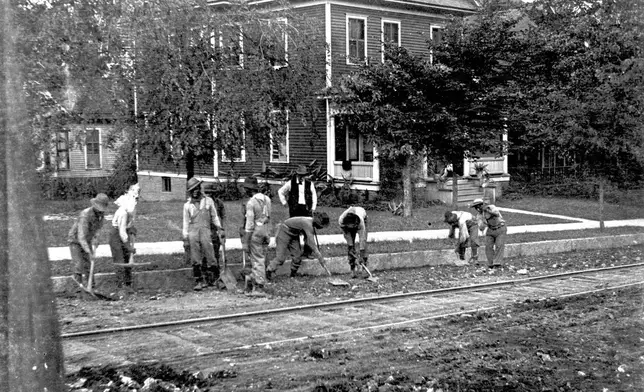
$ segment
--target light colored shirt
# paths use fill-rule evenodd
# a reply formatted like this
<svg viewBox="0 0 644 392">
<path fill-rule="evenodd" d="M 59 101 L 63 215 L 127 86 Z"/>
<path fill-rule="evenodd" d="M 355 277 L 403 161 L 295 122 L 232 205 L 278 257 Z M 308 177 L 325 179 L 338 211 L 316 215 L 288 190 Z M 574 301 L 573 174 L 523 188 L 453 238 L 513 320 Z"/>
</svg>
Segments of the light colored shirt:
<svg viewBox="0 0 644 392">
<path fill-rule="evenodd" d="M 262 193 L 257 193 L 251 197 L 247 203 L 245 215 L 246 219 L 244 228 L 246 232 L 254 232 L 255 227 L 259 227 L 269 222 L 271 213 L 272 205 L 270 198 Z"/>
<path fill-rule="evenodd" d="M 196 219 L 200 212 L 209 214 L 209 224 L 213 225 L 220 229 L 221 229 L 221 223 L 219 218 L 212 198 L 206 196 L 201 198 L 198 203 L 191 198 L 184 204 L 183 213 L 183 228 L 182 233 L 184 238 L 187 238 L 190 224 L 199 223 Z"/>
<path fill-rule="evenodd" d="M 367 214 L 365 209 L 361 207 L 357 206 L 350 207 L 341 214 L 338 220 L 341 229 L 344 225 L 344 220 L 346 216 L 350 213 L 357 215 L 360 219 L 359 221 L 358 234 L 360 241 L 360 249 L 362 250 L 366 249 L 366 245 L 368 233 L 367 234 L 366 222 Z"/>
<path fill-rule="evenodd" d="M 287 205 L 288 201 L 288 196 L 291 190 L 291 181 L 289 180 L 278 190 L 278 194 L 280 201 L 282 205 Z M 302 180 L 302 184 L 298 184 L 298 204 L 306 205 L 305 192 L 305 180 Z M 312 203 L 311 210 L 315 212 L 317 205 L 317 193 L 314 186 L 313 182 L 309 180 L 312 197 Z"/>
<path fill-rule="evenodd" d="M 457 225 L 459 230 L 459 243 L 463 243 L 468 240 L 469 236 L 469 232 L 466 222 L 475 219 L 471 213 L 463 211 L 452 211 L 452 213 L 456 215 L 458 219 Z M 450 224 L 450 238 L 454 233 L 454 226 Z"/>
<path fill-rule="evenodd" d="M 127 229 L 133 227 L 134 215 L 128 212 L 127 208 L 122 206 L 117 209 L 114 215 L 112 221 L 112 226 L 119 229 L 119 235 L 123 243 L 128 243 L 129 237 L 127 233 Z"/>
</svg>

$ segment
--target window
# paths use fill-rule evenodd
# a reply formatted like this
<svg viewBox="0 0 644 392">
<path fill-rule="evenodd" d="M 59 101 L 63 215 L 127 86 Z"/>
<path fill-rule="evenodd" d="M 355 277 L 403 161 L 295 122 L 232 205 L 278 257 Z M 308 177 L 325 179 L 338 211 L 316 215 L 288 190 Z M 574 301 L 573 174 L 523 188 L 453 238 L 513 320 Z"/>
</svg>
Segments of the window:
<svg viewBox="0 0 644 392">
<path fill-rule="evenodd" d="M 100 129 L 86 129 L 85 141 L 86 169 L 97 169 L 101 168 L 101 156 L 100 133 Z"/>
<path fill-rule="evenodd" d="M 284 114 L 286 115 L 276 116 L 275 127 L 271 129 L 270 138 L 271 151 L 270 162 L 289 163 L 289 136 L 288 117 L 288 113 Z M 275 112 L 276 114 L 281 112 Z"/>
<path fill-rule="evenodd" d="M 435 45 L 439 45 L 441 44 L 443 39 L 442 34 L 443 34 L 442 29 L 441 27 L 432 26 L 431 29 L 431 37 L 430 37 L 432 41 Z"/>
<path fill-rule="evenodd" d="M 56 137 L 56 158 L 57 170 L 70 170 L 69 153 L 69 131 L 58 131 Z"/>
<path fill-rule="evenodd" d="M 236 25 L 227 25 L 220 31 L 219 38 L 219 52 L 221 57 L 221 61 L 225 66 L 236 67 L 243 67 L 244 58 L 243 53 L 243 32 L 240 26 Z"/>
<path fill-rule="evenodd" d="M 224 162 L 246 162 L 245 155 L 245 143 L 242 141 L 240 144 L 232 146 L 230 149 L 221 151 L 221 161 Z M 245 140 L 245 132 L 243 132 L 242 138 Z"/>
<path fill-rule="evenodd" d="M 162 192 L 171 192 L 172 190 L 172 182 L 170 177 L 161 177 L 162 183 Z"/>
<path fill-rule="evenodd" d="M 385 59 L 384 54 L 385 44 L 399 47 L 401 45 L 400 30 L 400 22 L 396 21 L 390 21 L 382 20 L 382 31 L 383 53 L 383 62 Z"/>
<path fill-rule="evenodd" d="M 287 27 L 288 23 L 286 18 L 280 18 L 270 22 L 270 23 L 275 31 L 274 36 L 269 45 L 269 60 L 274 68 L 280 68 L 288 65 L 288 36 Z"/>
<path fill-rule="evenodd" d="M 366 18 L 348 17 L 347 20 L 347 64 L 355 64 L 366 61 Z"/>
<path fill-rule="evenodd" d="M 372 162 L 374 158 L 374 151 L 373 144 L 367 141 L 365 137 L 359 133 L 359 132 L 356 128 L 346 124 L 340 119 L 336 118 L 335 147 L 335 161 L 355 161 Z"/>
</svg>

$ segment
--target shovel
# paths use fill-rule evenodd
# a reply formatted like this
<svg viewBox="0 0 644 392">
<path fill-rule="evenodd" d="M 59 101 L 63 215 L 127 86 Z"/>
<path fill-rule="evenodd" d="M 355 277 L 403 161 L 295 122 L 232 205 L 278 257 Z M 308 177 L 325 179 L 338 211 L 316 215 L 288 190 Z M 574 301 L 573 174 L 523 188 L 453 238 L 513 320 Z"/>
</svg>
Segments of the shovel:
<svg viewBox="0 0 644 392">
<path fill-rule="evenodd" d="M 95 262 L 95 257 L 90 255 L 90 269 L 88 278 L 87 287 L 83 286 L 83 283 L 79 282 L 74 279 L 72 279 L 84 292 L 88 294 L 95 299 L 112 300 L 111 298 L 102 294 L 93 291 L 94 276 Z M 95 251 L 95 246 L 94 249 Z"/>
<path fill-rule="evenodd" d="M 343 280 L 335 278 L 330 278 L 328 282 L 330 285 L 335 286 L 349 286 L 351 285 L 347 282 Z M 321 265 L 330 277 L 332 276 L 331 272 L 323 261 L 319 261 Z M 316 245 L 319 251 L 320 248 L 316 230 L 315 231 L 315 228 L 313 229 L 316 242 Z"/>
<path fill-rule="evenodd" d="M 379 278 L 373 276 L 369 269 L 368 269 L 364 263 L 360 262 L 360 266 L 367 272 L 369 276 L 366 280 L 371 282 L 373 283 L 377 283 L 379 279 Z"/>
<path fill-rule="evenodd" d="M 227 265 L 227 261 L 225 251 L 225 247 L 222 240 L 221 242 L 220 253 L 224 268 L 220 275 L 219 280 L 221 280 L 225 286 L 228 291 L 233 292 L 237 292 L 237 280 L 235 276 L 232 272 Z M 245 254 L 244 256 L 245 260 Z"/>
</svg>

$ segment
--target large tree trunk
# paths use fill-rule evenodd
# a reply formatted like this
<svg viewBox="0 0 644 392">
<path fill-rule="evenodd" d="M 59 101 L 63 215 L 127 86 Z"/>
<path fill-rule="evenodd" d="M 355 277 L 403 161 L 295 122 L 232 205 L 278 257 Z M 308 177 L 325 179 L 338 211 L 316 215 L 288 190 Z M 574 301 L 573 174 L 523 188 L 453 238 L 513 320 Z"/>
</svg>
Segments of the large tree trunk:
<svg viewBox="0 0 644 392">
<path fill-rule="evenodd" d="M 22 392 L 33 391 L 64 391 L 64 364 L 53 291 L 50 276 L 50 266 L 42 228 L 42 216 L 38 213 L 39 189 L 37 185 L 35 152 L 30 142 L 28 117 L 22 99 L 20 77 L 13 52 L 14 39 L 9 2 L 3 2 L 0 6 L 0 23 L 2 31 L 0 35 L 0 105 L 3 109 L 0 119 L 0 330 L 0 391 Z"/>
<path fill-rule="evenodd" d="M 413 193 L 411 177 L 412 163 L 412 157 L 407 157 L 406 163 L 402 171 L 403 181 L 403 199 L 404 211 L 403 216 L 408 217 L 412 216 L 412 197 Z"/>
<path fill-rule="evenodd" d="M 604 218 L 604 191 L 605 193 L 604 179 L 600 177 L 599 184 L 599 215 L 600 227 L 600 231 L 604 231 L 605 227 Z"/>
<path fill-rule="evenodd" d="M 194 177 L 194 167 L 195 169 L 194 155 L 191 151 L 187 151 L 185 155 L 185 160 L 186 172 L 187 176 L 186 180 L 188 180 Z"/>
</svg>

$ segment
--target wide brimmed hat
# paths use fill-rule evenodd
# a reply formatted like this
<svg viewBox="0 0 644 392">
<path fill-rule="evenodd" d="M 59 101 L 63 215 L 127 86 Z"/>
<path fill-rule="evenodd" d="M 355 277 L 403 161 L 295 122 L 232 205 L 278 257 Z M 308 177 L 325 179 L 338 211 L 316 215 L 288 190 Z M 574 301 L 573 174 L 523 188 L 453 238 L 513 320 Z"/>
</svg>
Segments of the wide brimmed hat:
<svg viewBox="0 0 644 392">
<path fill-rule="evenodd" d="M 307 168 L 303 165 L 300 165 L 297 167 L 296 174 L 301 175 L 307 175 L 308 173 L 308 172 Z"/>
<path fill-rule="evenodd" d="M 109 198 L 105 193 L 100 193 L 95 196 L 97 197 L 91 199 L 91 203 L 94 208 L 102 212 L 104 212 L 107 210 L 109 202 Z"/>
<path fill-rule="evenodd" d="M 197 179 L 193 177 L 194 178 L 190 178 L 187 183 L 187 191 L 190 192 L 202 184 L 203 181 Z"/>
<path fill-rule="evenodd" d="M 317 212 L 317 211 L 313 213 L 313 224 L 315 228 L 323 228 L 328 226 L 330 222 L 330 218 L 326 212 Z"/>
<path fill-rule="evenodd" d="M 481 205 L 485 204 L 484 203 L 483 199 L 477 198 L 479 199 L 475 199 L 470 205 L 471 208 Z"/>
<path fill-rule="evenodd" d="M 247 189 L 252 189 L 256 190 L 259 189 L 257 178 L 250 176 L 244 180 L 243 186 Z"/>
</svg>

